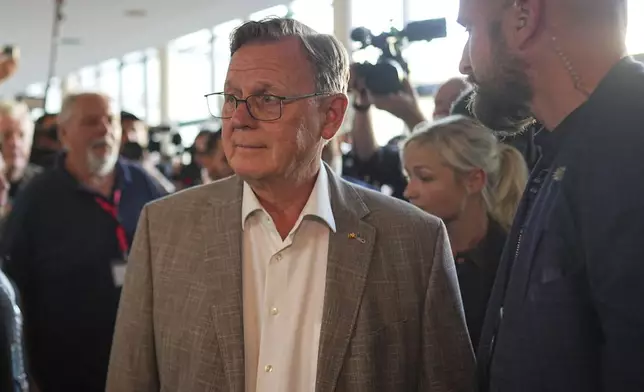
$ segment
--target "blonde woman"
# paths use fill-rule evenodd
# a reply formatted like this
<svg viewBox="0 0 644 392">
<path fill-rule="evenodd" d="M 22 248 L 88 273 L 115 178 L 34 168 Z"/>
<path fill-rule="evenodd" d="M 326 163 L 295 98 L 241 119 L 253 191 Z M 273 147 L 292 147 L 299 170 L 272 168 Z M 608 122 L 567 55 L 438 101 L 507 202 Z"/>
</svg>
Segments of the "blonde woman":
<svg viewBox="0 0 644 392">
<path fill-rule="evenodd" d="M 474 348 L 477 347 L 487 305 L 506 236 L 527 181 L 528 171 L 523 157 L 519 151 L 508 145 L 498 142 L 492 132 L 474 120 L 463 116 L 450 116 L 437 122 L 421 124 L 404 143 L 402 149 L 402 161 L 409 180 L 404 196 L 416 206 L 442 219 L 446 224 L 458 274 L 468 327 Z"/>
</svg>

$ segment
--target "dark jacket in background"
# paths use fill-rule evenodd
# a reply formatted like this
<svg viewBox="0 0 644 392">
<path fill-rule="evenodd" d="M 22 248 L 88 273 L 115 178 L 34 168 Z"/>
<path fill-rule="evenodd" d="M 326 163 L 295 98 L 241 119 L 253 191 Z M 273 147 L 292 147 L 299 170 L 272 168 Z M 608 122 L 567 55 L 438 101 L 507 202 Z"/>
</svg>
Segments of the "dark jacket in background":
<svg viewBox="0 0 644 392">
<path fill-rule="evenodd" d="M 28 387 L 24 356 L 24 343 L 22 337 L 23 319 L 18 303 L 18 297 L 15 289 L 9 279 L 0 270 L 0 391 L 15 392 L 26 392 Z"/>
<path fill-rule="evenodd" d="M 115 186 L 121 193 L 117 220 L 100 206 L 96 199 L 111 202 L 81 185 L 64 167 L 64 156 L 61 156 L 57 166 L 35 178 L 18 198 L 5 226 L 0 248 L 5 259 L 3 268 L 19 289 L 25 322 L 25 334 L 31 375 L 43 392 L 67 392 L 71 391 L 98 392 L 104 390 L 113 331 L 121 289 L 114 279 L 114 263 L 124 263 L 116 233 L 119 222 L 127 234 L 127 242 L 131 243 L 140 213 L 145 204 L 166 194 L 158 184 L 138 165 L 122 160 L 117 163 Z"/>
<path fill-rule="evenodd" d="M 532 174 L 503 255 L 489 305 L 478 351 L 478 361 L 483 391 L 506 392 L 644 392 L 644 194 L 644 65 L 625 59 L 612 69 L 588 100 L 563 121 L 553 132 L 539 135 L 543 153 Z"/>
</svg>

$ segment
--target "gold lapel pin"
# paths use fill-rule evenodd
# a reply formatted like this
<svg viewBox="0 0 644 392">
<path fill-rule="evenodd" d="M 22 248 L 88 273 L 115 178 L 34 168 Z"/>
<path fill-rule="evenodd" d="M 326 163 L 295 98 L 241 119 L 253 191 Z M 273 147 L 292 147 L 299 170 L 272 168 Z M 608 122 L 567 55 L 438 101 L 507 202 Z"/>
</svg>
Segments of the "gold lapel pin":
<svg viewBox="0 0 644 392">
<path fill-rule="evenodd" d="M 366 242 L 363 238 L 358 235 L 360 234 L 353 233 L 349 233 L 348 236 L 349 239 L 355 239 L 359 241 L 359 242 L 364 244 Z"/>
</svg>

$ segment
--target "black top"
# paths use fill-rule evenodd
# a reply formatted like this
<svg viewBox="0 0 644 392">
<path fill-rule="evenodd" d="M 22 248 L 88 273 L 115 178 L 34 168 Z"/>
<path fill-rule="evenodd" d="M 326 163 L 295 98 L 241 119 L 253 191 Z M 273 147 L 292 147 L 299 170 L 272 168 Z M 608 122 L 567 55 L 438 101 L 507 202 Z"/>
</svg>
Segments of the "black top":
<svg viewBox="0 0 644 392">
<path fill-rule="evenodd" d="M 61 157 L 57 167 L 34 179 L 19 197 L 7 222 L 2 240 L 2 250 L 5 257 L 5 271 L 15 282 L 21 293 L 31 374 L 43 391 L 77 391 L 96 392 L 104 390 L 112 336 L 120 290 L 113 277 L 113 264 L 123 258 L 116 235 L 118 224 L 115 218 L 99 206 L 96 194 L 80 185 L 62 164 L 65 157 Z M 116 167 L 115 188 L 121 192 L 118 216 L 127 236 L 127 242 L 131 243 L 143 205 L 165 194 L 158 185 L 140 166 L 120 160 Z"/>
<path fill-rule="evenodd" d="M 403 173 L 400 156 L 400 151 L 397 145 L 386 145 L 378 149 L 369 160 L 365 161 L 359 160 L 352 151 L 343 156 L 343 167 L 342 174 L 354 178 L 369 184 L 379 190 L 384 185 L 391 187 L 393 191 L 392 196 L 403 200 L 403 194 L 407 183 Z"/>
<path fill-rule="evenodd" d="M 482 390 L 499 392 L 644 391 L 644 249 L 644 66 L 626 57 L 611 70 L 588 100 L 564 120 L 553 132 L 538 136 L 543 155 L 533 171 L 502 257 L 497 278 L 489 304 L 477 354 Z"/>
<path fill-rule="evenodd" d="M 490 218 L 487 232 L 482 241 L 478 243 L 476 247 L 470 251 L 458 253 L 455 257 L 457 274 L 468 328 L 473 347 L 477 348 L 488 302 L 505 242 L 507 233 L 497 222 Z"/>
</svg>

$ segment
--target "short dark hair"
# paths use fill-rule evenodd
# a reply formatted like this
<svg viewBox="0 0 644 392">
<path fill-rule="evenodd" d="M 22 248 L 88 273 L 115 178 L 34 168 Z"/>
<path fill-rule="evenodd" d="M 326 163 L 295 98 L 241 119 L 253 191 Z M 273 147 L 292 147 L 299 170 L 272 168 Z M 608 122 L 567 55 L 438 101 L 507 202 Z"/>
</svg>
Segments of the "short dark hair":
<svg viewBox="0 0 644 392">
<path fill-rule="evenodd" d="M 204 153 L 209 155 L 210 154 L 214 153 L 217 149 L 218 145 L 218 143 L 221 139 L 221 132 L 219 129 L 218 131 L 210 132 L 208 134 L 208 138 L 206 142 L 205 147 Z"/>
<path fill-rule="evenodd" d="M 257 21 L 249 21 L 238 27 L 231 35 L 231 42 L 230 46 L 231 56 L 243 46 L 250 43 L 265 42 L 275 42 L 287 37 L 298 37 L 314 71 L 316 88 L 319 92 L 336 93 L 346 93 L 348 89 L 349 75 L 349 57 L 347 51 L 339 40 L 331 35 L 318 33 L 308 26 L 296 20 L 288 18 L 277 18 L 273 17 Z"/>
<path fill-rule="evenodd" d="M 141 119 L 135 115 L 129 112 L 123 111 L 121 111 L 120 116 L 121 121 L 125 121 L 123 120 L 135 122 L 141 121 Z"/>
</svg>

